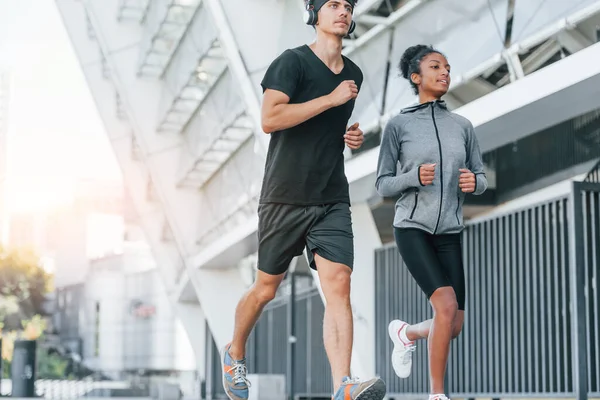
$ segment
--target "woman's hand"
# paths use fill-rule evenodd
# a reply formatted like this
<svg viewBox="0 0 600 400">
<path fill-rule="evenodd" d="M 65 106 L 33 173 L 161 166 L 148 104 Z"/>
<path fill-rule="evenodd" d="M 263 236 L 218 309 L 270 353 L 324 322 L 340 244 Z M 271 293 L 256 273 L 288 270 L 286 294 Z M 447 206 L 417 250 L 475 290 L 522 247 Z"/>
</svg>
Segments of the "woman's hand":
<svg viewBox="0 0 600 400">
<path fill-rule="evenodd" d="M 468 169 L 460 169 L 459 171 L 461 172 L 459 180 L 459 186 L 464 193 L 471 193 L 475 191 L 476 183 L 476 179 L 475 174 Z"/>
<path fill-rule="evenodd" d="M 438 164 L 422 164 L 419 169 L 419 177 L 420 183 L 424 186 L 426 186 L 432 184 L 435 177 L 435 166 Z"/>
</svg>

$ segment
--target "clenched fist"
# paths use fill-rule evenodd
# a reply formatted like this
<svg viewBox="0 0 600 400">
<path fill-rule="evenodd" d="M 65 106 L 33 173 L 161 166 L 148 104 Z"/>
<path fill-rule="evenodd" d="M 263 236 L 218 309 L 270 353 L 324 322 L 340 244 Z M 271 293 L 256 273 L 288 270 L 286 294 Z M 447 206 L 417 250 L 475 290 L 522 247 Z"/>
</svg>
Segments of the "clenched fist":
<svg viewBox="0 0 600 400">
<path fill-rule="evenodd" d="M 359 127 L 359 123 L 357 122 L 350 126 L 347 130 L 346 134 L 344 135 L 344 139 L 349 148 L 355 150 L 360 148 L 364 140 L 364 135 L 362 131 Z"/>
<path fill-rule="evenodd" d="M 358 94 L 358 88 L 353 80 L 347 80 L 340 83 L 336 89 L 328 95 L 333 106 L 335 107 L 344 104 L 352 99 L 356 98 Z"/>
<path fill-rule="evenodd" d="M 420 166 L 419 173 L 419 178 L 422 185 L 426 186 L 432 184 L 435 177 L 435 167 L 437 164 L 433 163 L 435 164 L 423 164 Z"/>
<path fill-rule="evenodd" d="M 459 186 L 464 193 L 471 193 L 475 191 L 476 183 L 476 179 L 474 174 L 468 169 L 459 169 L 460 173 L 461 172 L 459 180 Z"/>
</svg>

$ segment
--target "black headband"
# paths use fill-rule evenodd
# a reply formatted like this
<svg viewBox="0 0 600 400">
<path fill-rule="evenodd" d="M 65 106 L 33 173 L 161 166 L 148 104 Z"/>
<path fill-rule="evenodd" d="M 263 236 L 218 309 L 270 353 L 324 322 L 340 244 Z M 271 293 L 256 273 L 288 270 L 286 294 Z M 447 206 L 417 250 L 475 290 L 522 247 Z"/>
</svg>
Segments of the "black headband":
<svg viewBox="0 0 600 400">
<path fill-rule="evenodd" d="M 313 0 L 313 6 L 315 11 L 318 12 L 323 5 L 324 5 L 331 0 Z M 356 0 L 342 0 L 350 4 L 352 8 L 354 8 L 356 3 Z"/>
</svg>

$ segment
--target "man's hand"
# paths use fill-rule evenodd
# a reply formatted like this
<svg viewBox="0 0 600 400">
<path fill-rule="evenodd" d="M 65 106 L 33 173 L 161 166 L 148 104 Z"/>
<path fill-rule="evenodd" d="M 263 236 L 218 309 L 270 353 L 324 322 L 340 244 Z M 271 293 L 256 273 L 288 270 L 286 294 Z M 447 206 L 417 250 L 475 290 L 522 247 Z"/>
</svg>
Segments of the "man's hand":
<svg viewBox="0 0 600 400">
<path fill-rule="evenodd" d="M 459 169 L 460 173 L 461 172 L 459 180 L 459 186 L 463 192 L 467 193 L 471 193 L 475 191 L 476 181 L 475 174 L 468 169 Z"/>
<path fill-rule="evenodd" d="M 361 129 L 359 129 L 359 123 L 357 122 L 350 126 L 347 130 L 346 134 L 344 136 L 344 140 L 350 149 L 355 150 L 360 148 L 364 140 L 364 135 Z"/>
<path fill-rule="evenodd" d="M 330 101 L 333 107 L 336 107 L 346 103 L 350 100 L 356 98 L 358 94 L 358 88 L 353 80 L 347 80 L 340 83 L 336 89 L 328 95 Z"/>
<path fill-rule="evenodd" d="M 435 177 L 435 168 L 437 164 L 433 163 L 435 164 L 423 164 L 420 166 L 419 173 L 419 177 L 421 184 L 425 186 L 430 185 L 432 184 Z"/>
</svg>

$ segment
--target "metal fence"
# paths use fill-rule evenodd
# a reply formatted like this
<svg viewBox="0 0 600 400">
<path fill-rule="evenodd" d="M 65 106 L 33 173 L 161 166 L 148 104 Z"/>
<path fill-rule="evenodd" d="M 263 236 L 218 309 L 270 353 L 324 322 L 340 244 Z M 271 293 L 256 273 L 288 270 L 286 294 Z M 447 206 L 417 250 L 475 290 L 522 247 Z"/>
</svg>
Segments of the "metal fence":
<svg viewBox="0 0 600 400">
<path fill-rule="evenodd" d="M 295 305 L 295 351 L 292 357 L 294 374 L 293 381 L 295 398 L 331 399 L 332 383 L 330 367 L 324 350 L 322 324 L 324 313 L 324 305 L 317 288 L 312 288 L 297 295 Z M 249 339 L 246 357 L 250 374 L 282 374 L 288 376 L 288 361 L 290 357 L 288 342 L 290 327 L 289 315 L 290 311 L 289 296 L 285 295 L 275 300 L 267 306 Z M 210 368 L 206 383 L 206 399 L 226 399 L 221 382 L 222 375 L 219 352 L 212 337 L 209 337 L 210 354 L 206 353 Z"/>
<path fill-rule="evenodd" d="M 598 162 L 595 166 L 588 174 L 585 180 L 585 182 L 592 183 L 596 183 L 600 184 L 600 161 L 598 161 Z"/>
<path fill-rule="evenodd" d="M 600 397 L 600 298 L 598 294 L 600 265 L 600 162 L 583 182 L 575 182 L 571 193 L 529 207 L 468 224 L 463 234 L 463 244 L 467 289 L 466 320 L 462 334 L 452 344 L 448 374 L 449 391 L 456 397 L 472 398 L 539 397 Z M 429 382 L 426 341 L 421 342 L 414 356 L 413 373 L 408 380 L 395 377 L 390 360 L 392 345 L 387 334 L 387 323 L 396 317 L 414 323 L 433 317 L 431 309 L 425 297 L 402 264 L 402 259 L 393 244 L 375 251 L 376 297 L 376 372 L 387 382 L 389 398 L 421 397 L 429 390 Z M 296 338 L 293 381 L 296 398 L 330 399 L 331 377 L 322 339 L 323 303 L 316 288 L 297 295 L 295 314 Z M 248 370 L 255 374 L 288 374 L 290 319 L 289 296 L 283 295 L 268 305 L 251 336 L 247 348 Z M 212 337 L 207 338 L 206 399 L 226 399 L 221 384 L 221 368 L 219 354 Z"/>
<path fill-rule="evenodd" d="M 133 385 L 132 382 L 103 380 L 99 381 L 88 378 L 79 380 L 55 380 L 39 379 L 35 381 L 35 396 L 41 399 L 64 400 L 70 399 L 93 398 L 113 398 L 117 397 L 133 399 L 136 398 L 149 398 L 149 390 L 142 385 Z M 12 381 L 9 379 L 2 379 L 0 393 L 0 397 L 11 397 L 12 387 Z"/>
<path fill-rule="evenodd" d="M 576 182 L 570 194 L 523 209 L 468 225 L 463 234 L 463 244 L 467 291 L 464 332 L 452 343 L 448 375 L 449 392 L 458 397 L 490 397 L 495 398 L 520 396 L 553 397 L 598 397 L 600 390 L 600 362 L 598 274 L 600 267 L 600 184 Z M 424 394 L 429 390 L 426 341 L 421 342 L 414 356 L 413 373 L 409 379 L 401 380 L 394 375 L 390 360 L 392 345 L 387 333 L 389 320 L 401 318 L 412 324 L 432 317 L 430 306 L 407 271 L 396 248 L 391 245 L 376 251 L 376 357 L 378 373 L 386 380 L 391 399 Z"/>
<path fill-rule="evenodd" d="M 600 157 L 600 109 L 592 111 L 570 119 L 485 153 L 483 159 L 487 166 L 494 170 L 497 194 L 501 197 L 539 180 L 581 164 Z M 528 168 L 529 164 L 536 168 Z"/>
</svg>

